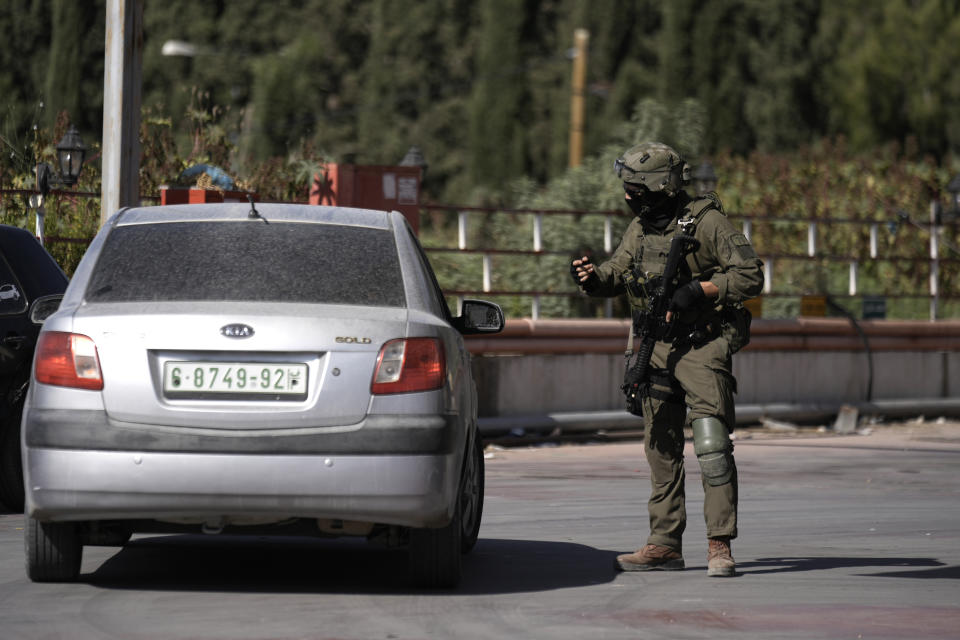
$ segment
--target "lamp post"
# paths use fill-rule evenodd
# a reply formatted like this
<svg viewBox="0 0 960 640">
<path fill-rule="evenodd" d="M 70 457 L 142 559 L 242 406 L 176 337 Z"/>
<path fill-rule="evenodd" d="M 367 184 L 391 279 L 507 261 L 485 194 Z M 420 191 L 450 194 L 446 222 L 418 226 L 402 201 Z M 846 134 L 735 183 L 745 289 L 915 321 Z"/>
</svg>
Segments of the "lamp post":
<svg viewBox="0 0 960 640">
<path fill-rule="evenodd" d="M 718 180 L 712 164 L 708 161 L 704 161 L 695 169 L 692 175 L 693 186 L 697 194 L 701 196 L 716 190 Z"/>
<path fill-rule="evenodd" d="M 41 162 L 36 167 L 36 182 L 39 193 L 30 197 L 30 205 L 36 212 L 36 235 L 42 246 L 44 239 L 43 235 L 45 211 L 45 201 L 52 185 L 74 186 L 77 182 L 85 159 L 86 147 L 74 125 L 71 124 L 66 133 L 57 145 L 57 163 L 59 167 L 59 173 L 52 168 L 47 162 Z"/>
</svg>

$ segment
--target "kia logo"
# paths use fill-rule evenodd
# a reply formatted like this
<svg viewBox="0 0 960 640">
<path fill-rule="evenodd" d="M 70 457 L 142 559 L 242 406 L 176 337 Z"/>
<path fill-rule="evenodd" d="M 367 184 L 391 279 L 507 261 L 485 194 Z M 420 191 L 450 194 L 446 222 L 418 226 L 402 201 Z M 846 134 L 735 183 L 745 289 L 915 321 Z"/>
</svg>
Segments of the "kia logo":
<svg viewBox="0 0 960 640">
<path fill-rule="evenodd" d="M 254 335 L 254 329 L 248 325 L 239 323 L 225 325 L 219 329 L 221 334 L 222 335 L 229 338 L 247 338 Z"/>
</svg>

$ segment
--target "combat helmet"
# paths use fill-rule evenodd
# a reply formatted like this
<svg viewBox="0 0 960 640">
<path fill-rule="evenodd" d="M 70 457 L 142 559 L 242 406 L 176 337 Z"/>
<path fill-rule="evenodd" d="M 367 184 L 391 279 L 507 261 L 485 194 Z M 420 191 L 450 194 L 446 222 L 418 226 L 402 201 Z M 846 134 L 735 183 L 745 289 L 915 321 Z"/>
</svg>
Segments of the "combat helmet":
<svg viewBox="0 0 960 640">
<path fill-rule="evenodd" d="M 626 183 L 637 187 L 642 186 L 651 192 L 662 192 L 671 197 L 675 196 L 683 185 L 689 184 L 691 169 L 678 152 L 664 144 L 656 142 L 645 142 L 630 148 L 614 162 L 615 174 Z"/>
</svg>

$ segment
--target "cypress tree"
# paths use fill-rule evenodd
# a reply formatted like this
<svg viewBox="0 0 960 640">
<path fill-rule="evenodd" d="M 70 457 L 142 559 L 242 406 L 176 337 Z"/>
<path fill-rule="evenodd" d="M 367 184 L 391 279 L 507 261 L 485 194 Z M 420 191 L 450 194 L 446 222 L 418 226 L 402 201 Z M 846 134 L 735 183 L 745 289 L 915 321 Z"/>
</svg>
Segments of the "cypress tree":
<svg viewBox="0 0 960 640">
<path fill-rule="evenodd" d="M 46 114 L 46 125 L 53 126 L 58 112 L 66 111 L 75 119 L 81 117 L 81 70 L 78 65 L 82 59 L 82 41 L 86 36 L 86 16 L 94 7 L 95 3 L 90 0 L 52 0 L 50 55 L 44 86 L 45 101 L 47 105 Z"/>
<path fill-rule="evenodd" d="M 481 22 L 476 65 L 476 78 L 469 109 L 469 173 L 473 184 L 491 187 L 498 187 L 524 174 L 523 132 L 520 127 L 523 89 L 523 61 L 520 54 L 520 42 L 524 16 L 522 6 L 511 0 L 482 0 L 480 7 Z"/>
</svg>

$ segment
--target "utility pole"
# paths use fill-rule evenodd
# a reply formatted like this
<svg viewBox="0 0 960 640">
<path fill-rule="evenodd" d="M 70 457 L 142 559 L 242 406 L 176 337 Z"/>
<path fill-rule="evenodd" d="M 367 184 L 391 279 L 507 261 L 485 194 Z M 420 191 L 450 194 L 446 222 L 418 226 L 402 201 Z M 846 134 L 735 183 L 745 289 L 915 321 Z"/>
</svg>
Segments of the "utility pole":
<svg viewBox="0 0 960 640">
<path fill-rule="evenodd" d="M 143 39 L 142 32 L 143 0 L 106 0 L 106 24 L 103 123 L 101 226 L 121 207 L 138 206 L 140 202 L 139 185 L 139 173 L 140 155 L 139 134 L 141 100 Z"/>
<path fill-rule="evenodd" d="M 574 33 L 573 68 L 569 152 L 569 167 L 578 167 L 582 163 L 585 104 L 585 82 L 587 63 L 587 47 L 589 39 L 589 31 L 585 29 L 576 29 Z"/>
</svg>

